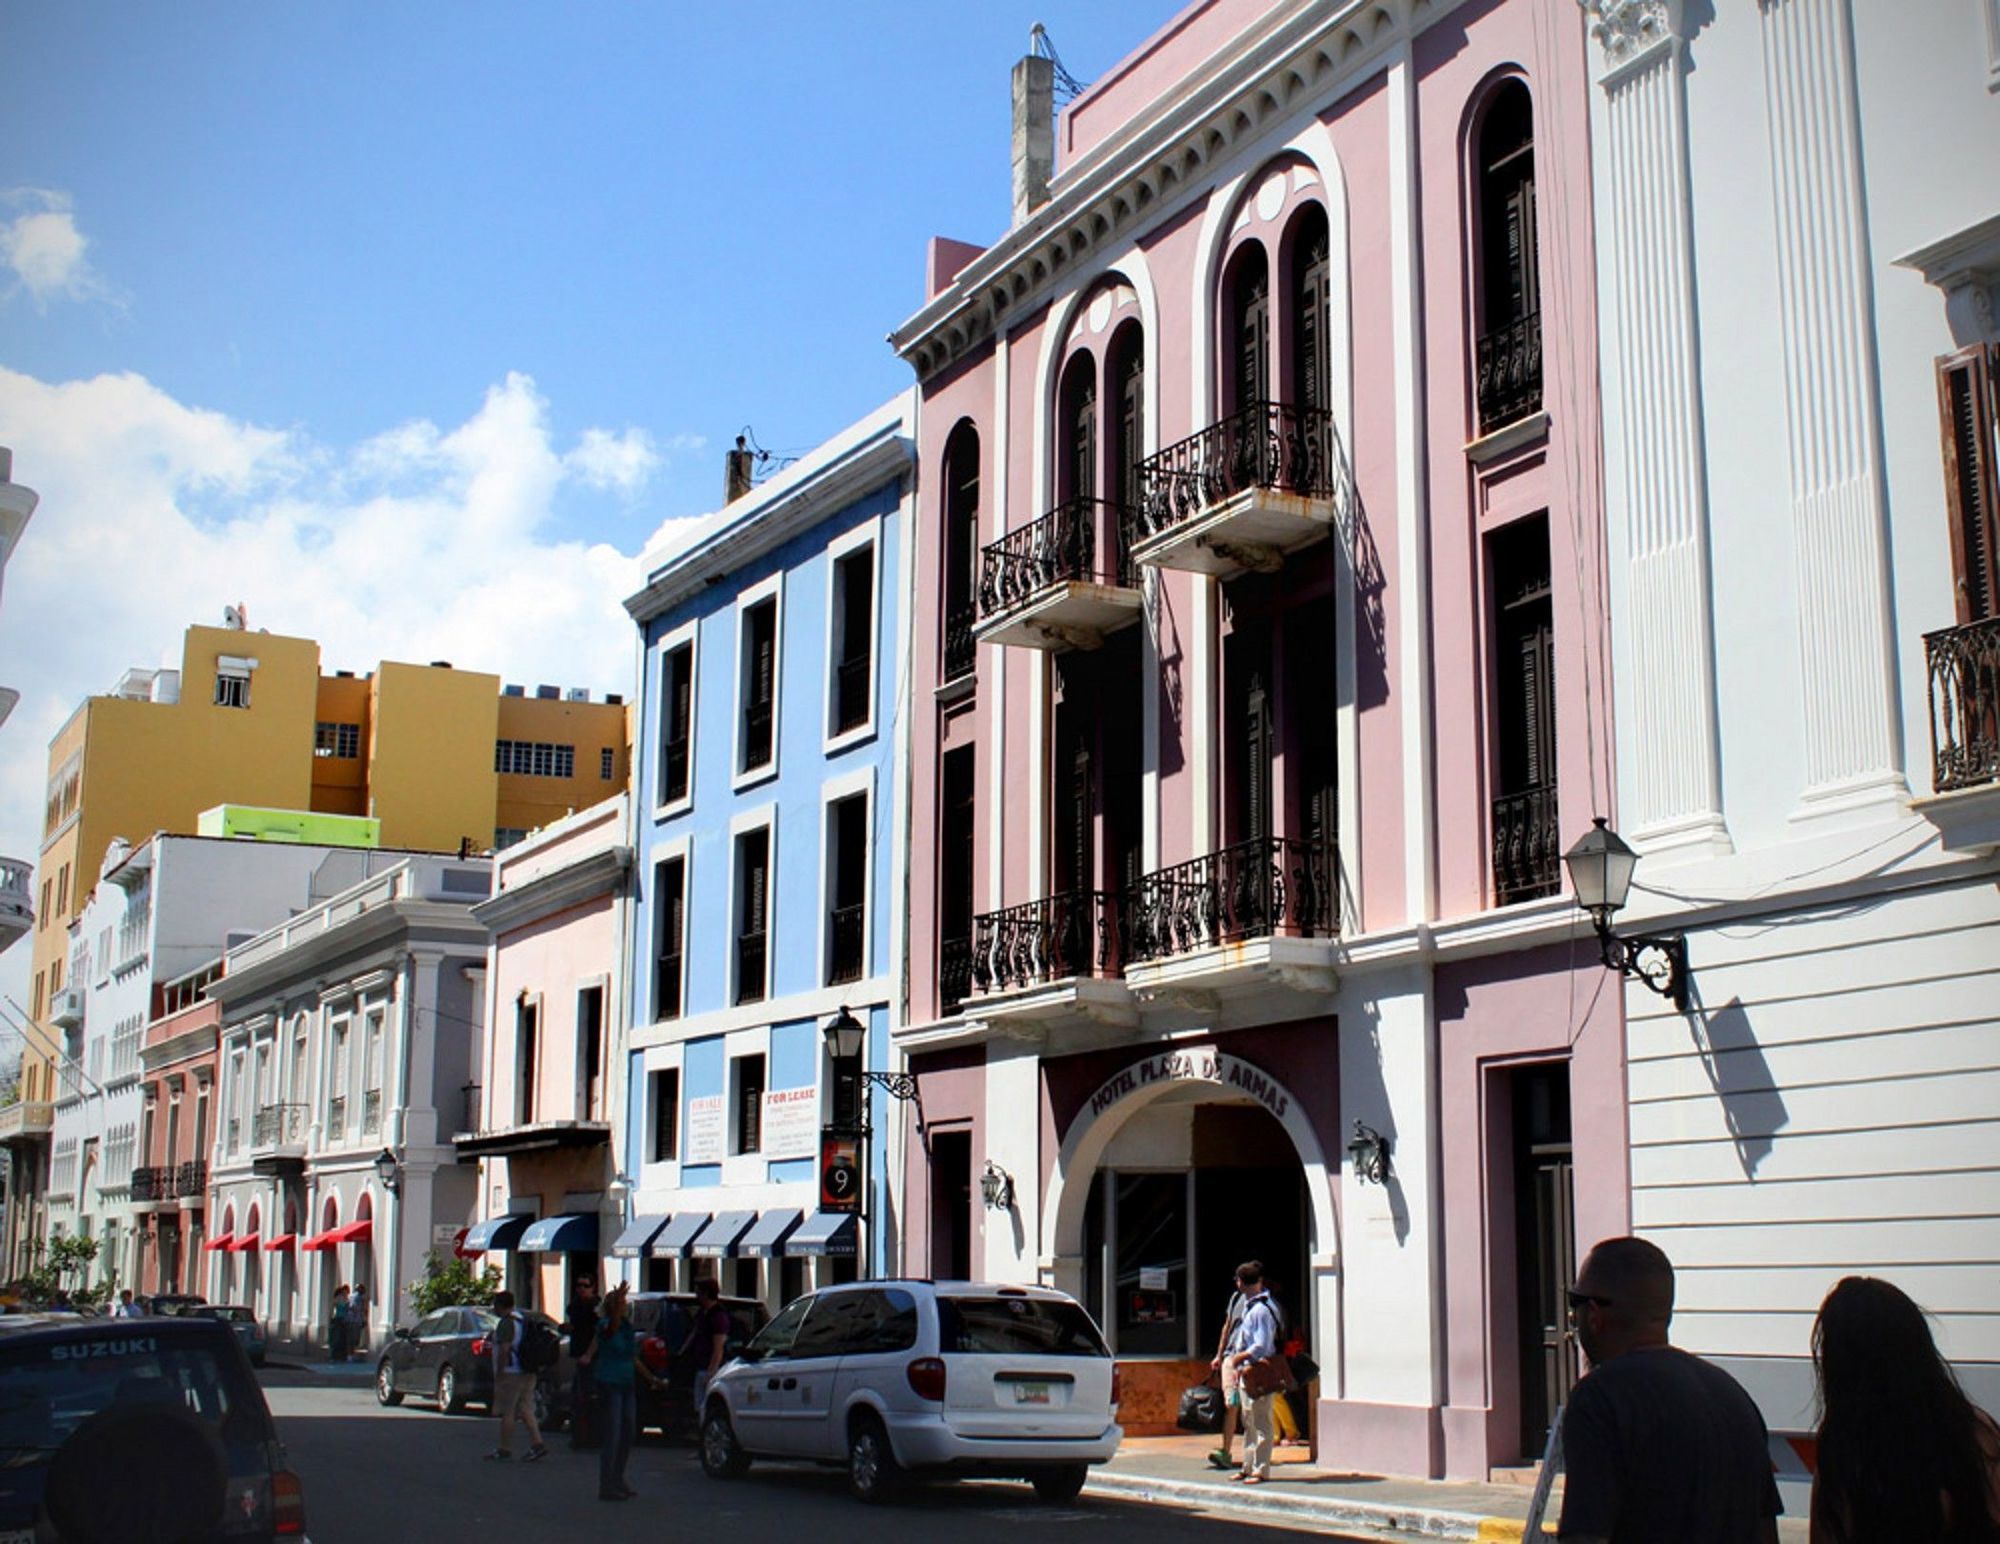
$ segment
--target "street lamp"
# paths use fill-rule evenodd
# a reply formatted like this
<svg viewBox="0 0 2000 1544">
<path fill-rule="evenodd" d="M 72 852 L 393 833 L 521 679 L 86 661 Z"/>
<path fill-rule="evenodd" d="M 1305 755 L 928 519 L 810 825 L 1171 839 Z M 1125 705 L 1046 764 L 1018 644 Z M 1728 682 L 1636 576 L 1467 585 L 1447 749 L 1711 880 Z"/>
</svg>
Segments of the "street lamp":
<svg viewBox="0 0 2000 1544">
<path fill-rule="evenodd" d="M 924 1127 L 920 1090 L 916 1078 L 908 1072 L 871 1071 L 860 1066 L 867 1029 L 843 1005 L 823 1028 L 823 1041 L 834 1070 L 835 1092 L 835 1123 L 855 1126 L 864 1131 L 869 1129 L 866 1089 L 877 1085 L 897 1101 L 915 1101 L 919 1134 Z"/>
<path fill-rule="evenodd" d="M 377 1177 L 385 1190 L 391 1194 L 398 1194 L 400 1189 L 401 1173 L 399 1162 L 391 1150 L 384 1148 L 373 1161 L 373 1167 Z"/>
<path fill-rule="evenodd" d="M 1633 935 L 1623 938 L 1611 931 L 1611 920 L 1626 904 L 1639 855 L 1611 829 L 1603 816 L 1562 856 L 1578 905 L 1591 916 L 1605 967 L 1637 979 L 1658 995 L 1670 998 L 1681 1013 L 1688 1010 L 1688 965 L 1684 935 Z"/>
</svg>

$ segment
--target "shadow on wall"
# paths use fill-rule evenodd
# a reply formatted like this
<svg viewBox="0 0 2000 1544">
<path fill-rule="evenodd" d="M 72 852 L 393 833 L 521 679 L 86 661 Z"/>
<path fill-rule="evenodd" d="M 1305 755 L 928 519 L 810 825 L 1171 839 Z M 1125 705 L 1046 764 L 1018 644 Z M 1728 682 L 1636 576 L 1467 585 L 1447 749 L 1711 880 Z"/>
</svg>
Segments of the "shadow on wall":
<svg viewBox="0 0 2000 1544">
<path fill-rule="evenodd" d="M 1335 453 L 1341 461 L 1339 480 L 1341 506 L 1335 520 L 1340 545 L 1349 564 L 1354 593 L 1357 656 L 1355 673 L 1357 709 L 1376 708 L 1388 700 L 1388 647 L 1384 602 L 1386 579 L 1380 555 L 1345 447 L 1336 444 Z"/>
<path fill-rule="evenodd" d="M 1367 1044 L 1367 1056 L 1357 1064 L 1341 1063 L 1340 1096 L 1343 1116 L 1349 1123 L 1336 1132 L 1336 1146 L 1327 1155 L 1328 1163 L 1338 1165 L 1346 1161 L 1345 1143 L 1352 1131 L 1351 1120 L 1357 1117 L 1380 1132 L 1391 1144 L 1390 1171 L 1383 1185 L 1398 1246 L 1406 1244 L 1411 1230 L 1410 1205 L 1395 1158 L 1401 1147 L 1383 1071 L 1380 1013 L 1374 1003 L 1363 999 L 1352 1014 L 1343 1014 L 1340 1029 L 1345 1035 L 1350 1018 L 1362 1024 Z"/>
<path fill-rule="evenodd" d="M 1160 687 L 1161 724 L 1157 738 L 1160 776 L 1165 777 L 1179 773 L 1183 768 L 1182 738 L 1185 708 L 1183 674 L 1183 648 L 1164 582 L 1156 579 L 1150 587 L 1148 603 L 1151 613 L 1149 617 L 1157 641 Z"/>
<path fill-rule="evenodd" d="M 1691 1011 L 1688 1017 L 1708 1078 L 1719 1099 L 1744 1175 L 1754 1181 L 1757 1169 L 1772 1150 L 1775 1135 L 1787 1126 L 1790 1116 L 1740 997 L 1735 997 L 1714 1013 L 1701 1000 L 1697 984 L 1691 984 Z"/>
</svg>

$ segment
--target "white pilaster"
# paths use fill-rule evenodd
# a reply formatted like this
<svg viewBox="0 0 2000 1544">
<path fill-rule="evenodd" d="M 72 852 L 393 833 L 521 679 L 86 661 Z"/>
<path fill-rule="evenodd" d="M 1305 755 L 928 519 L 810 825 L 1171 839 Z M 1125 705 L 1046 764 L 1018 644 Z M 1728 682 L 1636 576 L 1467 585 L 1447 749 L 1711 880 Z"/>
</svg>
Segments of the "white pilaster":
<svg viewBox="0 0 2000 1544">
<path fill-rule="evenodd" d="M 1039 1142 L 1039 1046 L 1000 1037 L 988 1042 L 982 1131 L 985 1150 L 973 1152 L 975 1192 L 984 1161 L 991 1160 L 1013 1178 L 1015 1197 L 1012 1209 L 981 1208 L 984 1280 L 1033 1284 L 1038 1278 L 1038 1241 L 1041 1236 Z"/>
<path fill-rule="evenodd" d="M 975 911 L 998 910 L 1003 903 L 1004 844 L 1005 836 L 1004 807 L 1007 766 L 1006 703 L 1006 673 L 1008 649 L 982 649 L 990 666 L 986 708 L 988 765 L 988 856 L 985 906 L 975 906 Z M 1009 343 L 1004 333 L 995 340 L 992 497 L 981 544 L 999 540 L 1007 531 L 1010 364 Z"/>
</svg>

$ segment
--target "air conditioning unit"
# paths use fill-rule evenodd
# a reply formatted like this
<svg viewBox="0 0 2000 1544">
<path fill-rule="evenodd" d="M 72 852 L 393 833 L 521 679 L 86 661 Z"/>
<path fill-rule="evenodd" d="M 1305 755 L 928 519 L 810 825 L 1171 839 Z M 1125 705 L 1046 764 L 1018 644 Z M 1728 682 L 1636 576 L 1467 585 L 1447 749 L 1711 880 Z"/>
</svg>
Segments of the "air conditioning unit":
<svg viewBox="0 0 2000 1544">
<path fill-rule="evenodd" d="M 565 694 L 565 700 L 571 702 L 589 703 L 590 698 L 590 692 L 588 688 L 569 688 Z"/>
<path fill-rule="evenodd" d="M 81 1026 L 84 1016 L 85 991 L 81 986 L 71 986 L 57 991 L 53 996 L 51 1011 L 51 1021 L 59 1027 L 72 1028 Z"/>
</svg>

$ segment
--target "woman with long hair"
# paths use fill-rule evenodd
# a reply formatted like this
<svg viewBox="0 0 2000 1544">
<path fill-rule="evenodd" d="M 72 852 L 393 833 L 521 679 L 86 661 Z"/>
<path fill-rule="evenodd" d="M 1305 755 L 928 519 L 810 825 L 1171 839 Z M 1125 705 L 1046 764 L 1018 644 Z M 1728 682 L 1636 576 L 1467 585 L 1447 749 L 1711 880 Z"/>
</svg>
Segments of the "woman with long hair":
<svg viewBox="0 0 2000 1544">
<path fill-rule="evenodd" d="M 1877 1278 L 1847 1277 L 1823 1301 L 1813 1330 L 1812 1345 L 1821 1415 L 1817 1469 L 1811 1500 L 1811 1544 L 1973 1544 L 2000 1541 L 2000 1426 L 1964 1396 L 1949 1365 L 1938 1352 L 1923 1310 L 1898 1288 Z"/>
</svg>

